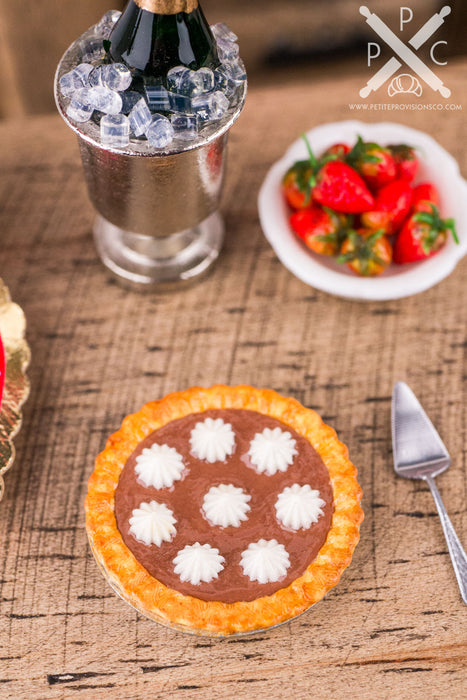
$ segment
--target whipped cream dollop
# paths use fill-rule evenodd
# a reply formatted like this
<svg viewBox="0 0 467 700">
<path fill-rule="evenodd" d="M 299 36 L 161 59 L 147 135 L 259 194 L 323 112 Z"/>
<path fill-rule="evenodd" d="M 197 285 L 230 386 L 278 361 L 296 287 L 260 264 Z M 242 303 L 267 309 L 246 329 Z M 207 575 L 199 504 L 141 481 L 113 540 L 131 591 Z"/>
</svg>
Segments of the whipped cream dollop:
<svg viewBox="0 0 467 700">
<path fill-rule="evenodd" d="M 273 476 L 277 471 L 285 472 L 289 466 L 293 463 L 294 456 L 297 455 L 296 442 L 289 431 L 283 431 L 278 427 L 272 429 L 266 428 L 260 433 L 256 434 L 251 442 L 248 454 L 252 463 L 259 472 Z"/>
<path fill-rule="evenodd" d="M 219 554 L 219 550 L 207 544 L 201 545 L 198 541 L 192 545 L 186 545 L 177 555 L 173 560 L 175 573 L 179 575 L 181 581 L 188 581 L 193 585 L 197 585 L 203 582 L 209 583 L 213 579 L 218 577 L 219 572 L 224 568 L 223 563 L 225 560 L 223 556 Z"/>
<path fill-rule="evenodd" d="M 142 502 L 140 506 L 132 511 L 132 516 L 129 520 L 130 526 L 130 533 L 138 540 L 149 546 L 155 543 L 159 548 L 164 541 L 169 542 L 176 533 L 175 525 L 176 521 L 171 510 L 164 504 L 152 501 L 148 503 Z"/>
<path fill-rule="evenodd" d="M 207 418 L 202 422 L 198 422 L 191 432 L 190 443 L 193 454 L 197 457 L 211 463 L 218 461 L 223 461 L 232 454 L 235 448 L 235 436 L 230 423 L 226 423 L 220 418 L 215 419 Z"/>
<path fill-rule="evenodd" d="M 284 545 L 280 544 L 274 539 L 268 541 L 261 538 L 258 542 L 250 544 L 247 549 L 242 552 L 240 563 L 243 569 L 244 574 L 252 581 L 257 581 L 261 584 L 271 582 L 276 582 L 286 575 L 287 570 L 290 565 L 290 559 Z"/>
<path fill-rule="evenodd" d="M 278 520 L 286 527 L 294 530 L 307 529 L 314 523 L 324 514 L 323 508 L 326 504 L 320 497 L 319 490 L 313 490 L 308 483 L 302 486 L 296 483 L 291 486 L 285 488 L 279 495 L 275 505 L 276 512 Z"/>
<path fill-rule="evenodd" d="M 175 481 L 179 480 L 184 469 L 183 458 L 175 449 L 165 444 L 160 445 L 155 443 L 151 447 L 143 449 L 141 454 L 136 457 L 136 461 L 135 470 L 138 476 L 146 487 L 152 486 L 157 489 L 160 489 L 172 486 Z"/>
<path fill-rule="evenodd" d="M 203 512 L 210 523 L 223 528 L 231 526 L 235 527 L 239 527 L 242 521 L 248 520 L 247 512 L 251 510 L 248 503 L 252 498 L 244 490 L 231 484 L 219 484 L 221 485 L 211 487 L 204 497 L 203 502 Z"/>
</svg>

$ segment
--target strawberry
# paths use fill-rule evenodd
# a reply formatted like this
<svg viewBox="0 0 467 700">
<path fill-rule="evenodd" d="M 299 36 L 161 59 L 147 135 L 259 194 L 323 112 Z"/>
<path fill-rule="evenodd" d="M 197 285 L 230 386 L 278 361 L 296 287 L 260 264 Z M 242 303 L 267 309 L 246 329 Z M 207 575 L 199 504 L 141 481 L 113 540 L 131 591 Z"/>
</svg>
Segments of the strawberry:
<svg viewBox="0 0 467 700">
<path fill-rule="evenodd" d="M 315 156 L 305 135 L 303 135 L 309 154 L 309 161 L 312 173 L 309 183 L 313 200 L 321 205 L 339 213 L 354 214 L 370 210 L 374 204 L 374 199 L 360 176 L 348 165 L 342 161 L 338 160 L 335 154 L 327 155 L 318 160 Z"/>
<path fill-rule="evenodd" d="M 346 144 L 342 143 L 336 143 L 324 151 L 325 152 L 321 155 L 325 157 L 331 155 L 335 156 L 340 160 L 344 160 L 347 155 L 352 149 Z"/>
<path fill-rule="evenodd" d="M 299 238 L 303 240 L 310 249 L 317 253 L 325 255 L 334 255 L 338 252 L 340 244 L 340 233 L 346 218 L 337 214 L 328 208 L 324 209 L 313 204 L 311 207 L 294 213 L 289 220 L 292 228 Z"/>
<path fill-rule="evenodd" d="M 382 273 L 390 264 L 392 257 L 392 248 L 390 243 L 383 230 L 375 231 L 364 229 L 353 230 L 347 231 L 347 236 L 341 248 L 341 253 L 337 260 L 340 263 L 346 263 L 348 267 L 361 276 L 376 276 Z"/>
<path fill-rule="evenodd" d="M 403 144 L 394 145 L 388 147 L 395 161 L 397 170 L 397 179 L 411 182 L 414 180 L 418 170 L 419 164 L 415 149 L 410 146 Z"/>
<path fill-rule="evenodd" d="M 305 161 L 299 161 L 293 164 L 286 173 L 282 181 L 282 189 L 287 202 L 292 209 L 299 210 L 309 205 L 311 198 L 311 187 L 310 180 L 312 176 L 312 170 L 309 160 Z"/>
<path fill-rule="evenodd" d="M 321 205 L 342 213 L 357 214 L 374 209 L 374 198 L 357 172 L 343 161 L 332 161 L 326 163 L 319 171 L 312 192 L 313 199 Z"/>
<path fill-rule="evenodd" d="M 385 233 L 390 234 L 395 233 L 402 225 L 409 213 L 412 205 L 412 199 L 413 193 L 410 184 L 404 180 L 396 180 L 381 188 L 378 192 L 375 199 L 375 207 L 374 211 L 364 213 L 361 217 L 361 221 L 364 226 L 373 230 L 384 229 Z"/>
<path fill-rule="evenodd" d="M 412 204 L 413 211 L 418 211 L 422 203 L 424 203 L 422 208 L 426 210 L 426 204 L 429 203 L 433 204 L 438 207 L 440 203 L 438 191 L 432 183 L 427 182 L 419 185 L 413 189 Z"/>
<path fill-rule="evenodd" d="M 363 227 L 367 228 L 374 231 L 383 230 L 385 234 L 390 235 L 392 234 L 392 217 L 390 212 L 381 210 L 377 205 L 374 211 L 367 212 L 362 215 L 360 221 Z"/>
<path fill-rule="evenodd" d="M 397 238 L 394 247 L 394 262 L 401 264 L 419 261 L 433 256 L 443 248 L 447 241 L 450 231 L 456 243 L 459 243 L 455 228 L 455 223 L 453 219 L 441 220 L 438 208 L 433 204 L 429 204 L 431 211 L 418 210 L 406 221 Z M 423 205 L 428 204 L 423 201 Z"/>
<path fill-rule="evenodd" d="M 346 162 L 357 171 L 372 190 L 377 190 L 387 184 L 396 179 L 397 173 L 396 163 L 389 148 L 383 147 L 376 143 L 364 142 L 361 136 L 358 136 L 357 142 L 346 158 Z"/>
</svg>

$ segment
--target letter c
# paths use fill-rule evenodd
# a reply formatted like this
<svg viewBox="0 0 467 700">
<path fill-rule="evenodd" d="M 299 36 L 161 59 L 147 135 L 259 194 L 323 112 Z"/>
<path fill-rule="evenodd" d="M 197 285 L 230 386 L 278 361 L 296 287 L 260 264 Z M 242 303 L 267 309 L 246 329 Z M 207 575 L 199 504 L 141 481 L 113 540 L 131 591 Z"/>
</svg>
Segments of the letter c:
<svg viewBox="0 0 467 700">
<path fill-rule="evenodd" d="M 437 46 L 441 44 L 447 45 L 448 41 L 438 41 L 433 45 L 431 49 L 430 54 L 432 61 L 438 65 L 442 66 L 443 65 L 447 65 L 448 61 L 441 62 L 441 61 L 436 60 L 435 56 L 434 55 L 434 51 Z"/>
</svg>

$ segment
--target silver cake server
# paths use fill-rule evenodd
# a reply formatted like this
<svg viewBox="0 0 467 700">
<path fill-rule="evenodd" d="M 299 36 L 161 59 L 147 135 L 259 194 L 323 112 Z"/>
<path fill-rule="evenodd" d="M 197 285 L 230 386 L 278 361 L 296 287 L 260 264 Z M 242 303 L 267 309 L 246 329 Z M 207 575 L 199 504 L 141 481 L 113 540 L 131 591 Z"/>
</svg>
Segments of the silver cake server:
<svg viewBox="0 0 467 700">
<path fill-rule="evenodd" d="M 440 437 L 412 391 L 404 382 L 397 382 L 394 387 L 392 399 L 392 433 L 394 468 L 398 475 L 407 478 L 423 479 L 430 487 L 439 515 L 463 601 L 467 604 L 467 556 L 454 530 L 434 481 L 434 477 L 446 470 L 450 465 L 450 456 Z"/>
</svg>

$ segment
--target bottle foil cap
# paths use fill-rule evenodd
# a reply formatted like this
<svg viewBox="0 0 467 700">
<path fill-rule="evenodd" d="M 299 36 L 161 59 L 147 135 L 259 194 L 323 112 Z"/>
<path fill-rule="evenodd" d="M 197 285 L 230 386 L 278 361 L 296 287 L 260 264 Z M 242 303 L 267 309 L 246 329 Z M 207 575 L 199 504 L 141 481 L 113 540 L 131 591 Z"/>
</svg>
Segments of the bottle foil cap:
<svg viewBox="0 0 467 700">
<path fill-rule="evenodd" d="M 155 14 L 172 15 L 181 12 L 190 13 L 198 7 L 198 0 L 134 0 L 135 4 L 139 6 L 141 9 L 149 11 Z"/>
</svg>

